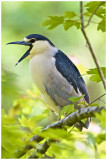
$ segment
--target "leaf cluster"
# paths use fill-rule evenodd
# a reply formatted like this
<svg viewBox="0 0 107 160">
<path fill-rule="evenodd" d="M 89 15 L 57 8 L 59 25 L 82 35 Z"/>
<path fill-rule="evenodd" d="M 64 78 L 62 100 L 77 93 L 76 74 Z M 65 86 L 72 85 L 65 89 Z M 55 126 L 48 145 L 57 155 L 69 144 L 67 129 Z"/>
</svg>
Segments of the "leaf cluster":
<svg viewBox="0 0 107 160">
<path fill-rule="evenodd" d="M 60 25 L 63 25 L 65 31 L 66 31 L 71 28 L 73 27 L 77 27 L 75 28 L 80 29 L 81 27 L 80 19 L 80 15 L 77 14 L 73 11 L 68 11 L 63 14 L 64 15 L 58 16 L 49 16 L 48 19 L 47 19 L 40 25 L 44 26 L 48 26 L 48 30 L 54 29 L 55 28 Z M 96 2 L 92 1 L 93 2 L 89 2 L 85 5 L 84 6 L 84 10 L 86 10 L 83 15 L 84 15 L 84 22 L 85 20 L 86 24 L 92 22 L 90 19 L 91 16 L 94 17 L 96 16 L 101 20 L 99 21 L 94 23 L 97 23 L 97 30 L 102 30 L 100 31 L 105 32 L 106 28 L 106 23 L 105 25 L 106 19 L 106 11 L 105 2 L 97 1 L 99 2 L 95 1 Z"/>
<path fill-rule="evenodd" d="M 97 26 L 97 30 L 101 30 L 103 32 L 107 31 L 106 30 L 106 4 L 103 0 L 103 2 L 99 1 L 92 1 L 94 2 L 89 2 L 85 5 L 87 12 L 85 13 L 87 16 L 91 16 L 93 13 L 93 15 L 98 17 L 100 20 L 100 21 Z M 95 11 L 96 9 L 96 13 Z"/>
<path fill-rule="evenodd" d="M 73 19 L 75 18 L 73 17 L 78 18 L 78 16 L 75 12 L 71 11 L 67 11 L 69 12 L 65 12 L 63 16 L 49 16 L 47 20 L 45 20 L 42 24 L 42 26 L 49 26 L 48 29 L 50 30 L 56 27 L 57 27 L 57 26 L 62 24 L 65 30 L 67 30 L 72 27 L 75 26 L 78 30 L 80 27 L 80 22 L 77 22 L 80 20 Z"/>
<path fill-rule="evenodd" d="M 42 127 L 43 128 L 48 124 L 52 123 L 52 122 L 49 116 L 46 116 L 49 114 L 49 110 L 44 108 L 45 106 L 44 102 L 41 99 L 40 94 L 37 88 L 35 87 L 34 86 L 33 90 L 28 90 L 27 89 L 26 94 L 20 94 L 20 95 L 17 99 L 13 100 L 13 107 L 9 108 L 7 114 L 4 108 L 2 114 L 2 158 L 18 158 L 16 157 L 24 158 L 29 157 L 37 148 L 39 149 L 44 142 L 45 141 L 49 139 L 53 139 L 56 141 L 51 142 L 50 146 L 45 155 L 41 154 L 37 155 L 41 158 L 45 157 L 66 158 L 81 158 L 79 157 L 86 158 L 90 158 L 94 157 L 94 149 L 95 148 L 90 145 L 87 146 L 88 141 L 87 136 L 88 136 L 86 130 L 81 133 L 76 129 L 71 127 L 66 127 L 62 129 L 55 129 L 49 128 L 51 129 L 41 132 L 40 132 Z M 98 137 L 95 136 L 93 132 L 91 133 L 97 147 L 99 147 L 103 143 L 105 146 L 105 128 L 102 121 L 104 120 L 101 118 L 105 116 L 103 114 L 96 118 L 98 119 L 96 123 L 100 124 L 102 132 L 103 133 L 99 133 Z M 23 149 L 27 144 L 29 139 L 35 135 L 35 134 L 39 134 L 38 135 L 43 137 L 43 139 L 39 144 L 34 141 L 30 144 L 35 148 L 30 150 L 26 153 L 22 157 L 18 151 Z M 69 114 L 69 113 L 75 111 L 72 109 L 74 109 L 73 105 L 66 107 L 65 106 L 61 112 L 61 115 L 66 114 L 64 113 Z M 91 150 L 92 154 L 87 153 L 85 149 L 81 150 L 78 147 L 78 143 L 85 148 L 88 147 L 89 152 Z M 84 97 L 71 97 L 70 100 L 74 103 Z M 106 152 L 99 149 L 99 153 L 100 152 L 102 157 L 104 157 L 104 153 Z M 42 111 L 41 109 L 42 106 Z M 71 153 L 72 150 L 72 155 Z M 64 154 L 59 154 L 62 153 Z"/>
</svg>

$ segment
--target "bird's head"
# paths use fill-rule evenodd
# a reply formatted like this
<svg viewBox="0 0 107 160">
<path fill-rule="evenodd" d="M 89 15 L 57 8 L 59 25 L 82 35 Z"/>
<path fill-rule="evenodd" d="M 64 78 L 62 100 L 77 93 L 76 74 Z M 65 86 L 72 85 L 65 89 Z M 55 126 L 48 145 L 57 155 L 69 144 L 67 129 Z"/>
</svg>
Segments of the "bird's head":
<svg viewBox="0 0 107 160">
<path fill-rule="evenodd" d="M 16 65 L 20 62 L 26 57 L 30 55 L 32 57 L 37 54 L 39 54 L 43 52 L 46 52 L 44 51 L 50 48 L 50 47 L 54 47 L 53 43 L 47 38 L 41 35 L 37 34 L 31 34 L 27 36 L 26 36 L 23 41 L 18 41 L 7 43 L 8 44 L 17 44 L 22 45 L 29 46 L 29 48 L 25 54 L 20 58 L 16 64 Z"/>
</svg>

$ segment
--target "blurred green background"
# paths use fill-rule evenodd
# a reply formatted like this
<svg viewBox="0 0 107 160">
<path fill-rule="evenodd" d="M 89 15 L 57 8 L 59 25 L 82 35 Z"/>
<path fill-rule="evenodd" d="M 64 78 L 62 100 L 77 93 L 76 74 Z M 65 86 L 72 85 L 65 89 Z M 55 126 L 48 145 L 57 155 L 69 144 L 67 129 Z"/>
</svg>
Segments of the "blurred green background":
<svg viewBox="0 0 107 160">
<path fill-rule="evenodd" d="M 55 1 L 39 2 L 35 1 L 31 2 L 23 1 L 2 1 L 2 8 L 1 12 L 2 20 L 2 30 L 1 35 L 2 33 L 1 40 L 2 40 L 1 49 L 2 57 L 1 55 L 2 69 L 2 106 L 8 114 L 8 118 L 13 117 L 19 123 L 25 127 L 26 125 L 22 123 L 25 120 L 22 116 L 22 121 L 17 118 L 23 115 L 27 117 L 27 118 L 32 117 L 40 113 L 41 107 L 45 105 L 41 100 L 39 101 L 40 96 L 37 89 L 34 88 L 29 71 L 29 59 L 26 59 L 16 66 L 15 65 L 19 58 L 27 51 L 27 47 L 23 46 L 13 45 L 6 45 L 6 43 L 10 42 L 23 40 L 27 35 L 32 34 L 41 34 L 47 37 L 54 43 L 57 48 L 61 50 L 68 55 L 75 55 L 81 64 L 88 69 L 96 67 L 94 63 L 91 55 L 87 47 L 83 36 L 80 30 L 77 30 L 74 26 L 66 32 L 61 25 L 52 30 L 48 30 L 40 24 L 49 16 L 61 15 L 67 11 L 74 11 L 79 14 L 80 7 L 78 2 L 66 2 L 62 1 L 62 2 Z M 97 31 L 97 27 L 96 24 L 91 24 L 86 30 L 90 40 L 99 62 L 100 66 L 105 66 L 106 62 L 105 61 L 106 57 L 105 52 L 105 46 L 106 38 L 105 34 L 101 31 Z M 105 92 L 102 83 L 98 83 L 90 81 L 88 77 L 84 76 L 85 81 L 88 89 L 91 101 L 103 94 Z M 87 158 L 94 158 L 94 152 L 90 151 L 84 154 L 79 149 L 78 157 Z M 42 122 L 37 121 L 37 126 L 44 125 L 51 123 L 51 119 L 47 118 L 47 114 L 45 112 L 43 116 L 49 120 L 42 120 Z M 101 148 L 101 154 L 103 158 L 105 156 L 105 152 L 103 150 L 105 146 L 105 142 Z M 75 154 L 70 157 L 74 159 L 77 154 L 74 147 Z M 35 124 L 37 117 L 31 121 Z M 83 144 L 79 144 L 81 148 L 84 150 Z M 29 128 L 34 131 L 31 127 L 32 124 L 29 124 Z M 8 142 L 6 147 L 11 144 L 11 139 L 9 144 Z M 71 154 L 71 150 L 70 150 L 67 159 Z M 99 104 L 103 105 L 99 100 Z M 76 146 L 78 146 L 78 140 Z M 20 147 L 22 144 L 20 141 Z M 9 137 L 6 135 L 8 140 Z M 17 147 L 17 142 L 15 144 Z M 3 138 L 6 140 L 6 137 Z M 97 18 L 93 20 L 97 20 Z M 8 134 L 8 127 L 7 132 Z M 6 121 L 7 124 L 7 118 Z M 10 147 L 11 148 L 15 146 Z"/>
</svg>

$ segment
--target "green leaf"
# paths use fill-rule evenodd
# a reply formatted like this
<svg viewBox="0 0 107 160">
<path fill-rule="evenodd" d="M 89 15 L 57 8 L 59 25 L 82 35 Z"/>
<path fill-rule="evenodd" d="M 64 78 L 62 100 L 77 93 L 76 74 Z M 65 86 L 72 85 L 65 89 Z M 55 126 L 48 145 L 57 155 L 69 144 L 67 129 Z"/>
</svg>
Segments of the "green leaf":
<svg viewBox="0 0 107 160">
<path fill-rule="evenodd" d="M 64 17 L 68 18 L 72 18 L 78 15 L 74 14 L 76 13 L 72 11 L 68 11 L 64 13 Z"/>
<path fill-rule="evenodd" d="M 81 102 L 77 104 L 77 106 L 81 106 L 82 105 L 84 107 L 88 106 L 87 105 L 86 101 L 81 101 Z"/>
<path fill-rule="evenodd" d="M 97 7 L 101 4 L 101 5 L 95 13 L 95 15 L 100 16 L 98 17 L 102 17 L 102 13 L 103 14 L 106 12 L 104 11 L 105 9 L 101 7 L 104 7 L 105 1 L 102 5 L 101 3 L 103 2 L 99 1 L 90 1 L 92 2 L 88 2 L 85 6 L 88 12 L 93 13 Z"/>
<path fill-rule="evenodd" d="M 95 114 L 96 118 L 99 122 L 101 127 L 105 129 L 106 127 L 106 114 L 105 110 L 102 110 L 100 114 L 98 113 Z"/>
<path fill-rule="evenodd" d="M 62 129 L 58 129 L 54 128 L 53 130 L 53 128 L 49 128 L 49 129 L 40 133 L 40 137 L 41 136 L 45 138 L 48 138 L 55 139 L 59 140 L 59 138 L 64 139 L 71 140 L 71 134 L 66 131 L 67 130 Z"/>
<path fill-rule="evenodd" d="M 33 129 L 35 126 L 35 122 L 32 121 L 31 118 L 27 119 L 23 114 L 21 118 L 18 118 L 18 119 L 20 123 L 23 127 L 28 127 L 26 128 Z"/>
<path fill-rule="evenodd" d="M 61 24 L 63 24 L 64 20 L 64 17 L 62 16 L 49 16 L 49 19 L 46 20 L 40 25 L 45 26 L 49 26 L 48 29 L 50 30 L 56 27 Z"/>
<path fill-rule="evenodd" d="M 96 139 L 96 143 L 100 144 L 101 143 L 104 141 L 106 141 L 106 133 L 100 133 L 94 138 Z"/>
<path fill-rule="evenodd" d="M 101 21 L 98 23 L 97 30 L 101 30 L 103 32 L 107 31 L 106 30 L 106 8 L 105 4 L 107 4 L 103 1 L 104 2 L 99 1 L 95 1 L 93 2 L 94 1 L 87 3 L 85 6 L 88 12 L 85 13 L 88 13 L 86 15 L 86 17 L 89 12 L 92 16 L 92 14 L 97 16 L 97 17 L 101 18 Z M 95 11 L 96 9 L 96 13 Z"/>
<path fill-rule="evenodd" d="M 84 5 L 85 7 L 90 8 L 96 8 L 96 6 L 97 6 L 102 2 L 98 1 L 92 1 L 90 2 L 86 2 L 88 3 Z"/>
<path fill-rule="evenodd" d="M 106 30 L 106 21 L 105 16 L 99 23 L 97 29 L 97 30 L 101 30 L 103 32 L 107 31 Z"/>
<path fill-rule="evenodd" d="M 73 112 L 74 110 L 74 104 L 69 104 L 71 105 L 64 106 L 60 112 L 60 114 L 59 119 L 62 115 L 66 114 L 67 115 Z"/>
<path fill-rule="evenodd" d="M 12 124 L 16 123 L 16 120 L 13 118 L 8 117 L 7 113 L 6 115 L 4 109 L 2 109 L 1 118 L 2 116 L 2 123 L 3 125 L 7 125 L 11 124 L 12 126 Z"/>
<path fill-rule="evenodd" d="M 89 12 L 85 12 L 84 15 L 85 16 L 89 17 L 91 14 Z"/>
<path fill-rule="evenodd" d="M 2 112 L 2 128 L 1 126 L 2 130 L 2 147 L 3 149 L 2 158 L 15 158 L 14 155 L 15 151 L 22 147 L 24 146 L 22 145 L 26 145 L 25 144 L 23 140 L 23 138 L 25 135 L 22 130 L 19 129 L 20 127 L 16 120 L 12 118 L 11 118 L 6 114 L 5 113 L 3 109 Z"/>
<path fill-rule="evenodd" d="M 95 106 L 99 106 L 99 104 L 93 103 L 89 105 L 91 106 L 89 107 Z"/>
<path fill-rule="evenodd" d="M 95 15 L 99 17 L 100 18 L 105 18 L 106 14 L 106 8 L 104 8 L 100 7 L 96 12 Z"/>
<path fill-rule="evenodd" d="M 78 22 L 74 20 L 66 20 L 64 24 L 64 29 L 67 30 L 72 27 L 75 26 L 78 30 L 80 27 L 80 22 Z"/>
<path fill-rule="evenodd" d="M 89 69 L 86 73 L 90 75 L 91 75 L 90 78 L 91 81 L 100 82 L 101 80 L 100 75 L 99 77 L 98 69 L 96 68 L 92 69 Z M 106 78 L 106 68 L 105 67 L 101 67 L 102 73 L 103 71 L 104 78 Z"/>
<path fill-rule="evenodd" d="M 79 97 L 75 97 L 73 96 L 69 98 L 70 101 L 75 102 L 79 101 L 80 99 L 84 97 L 84 95 L 83 95 Z"/>
</svg>

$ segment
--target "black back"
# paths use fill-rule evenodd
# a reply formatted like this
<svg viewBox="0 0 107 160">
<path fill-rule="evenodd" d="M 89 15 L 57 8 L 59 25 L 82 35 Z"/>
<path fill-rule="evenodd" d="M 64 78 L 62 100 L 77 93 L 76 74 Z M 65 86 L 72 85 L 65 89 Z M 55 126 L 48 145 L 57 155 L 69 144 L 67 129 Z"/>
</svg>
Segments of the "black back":
<svg viewBox="0 0 107 160">
<path fill-rule="evenodd" d="M 83 78 L 82 78 L 80 73 L 77 68 L 72 62 L 62 51 L 58 50 L 58 51 L 54 57 L 55 57 L 56 61 L 56 64 L 55 62 L 57 70 L 61 73 L 74 88 L 77 93 L 78 93 L 78 88 L 79 90 L 82 94 L 85 94 L 84 99 L 85 97 L 86 102 L 89 103 L 89 98 L 86 86 L 84 81 Z"/>
</svg>

